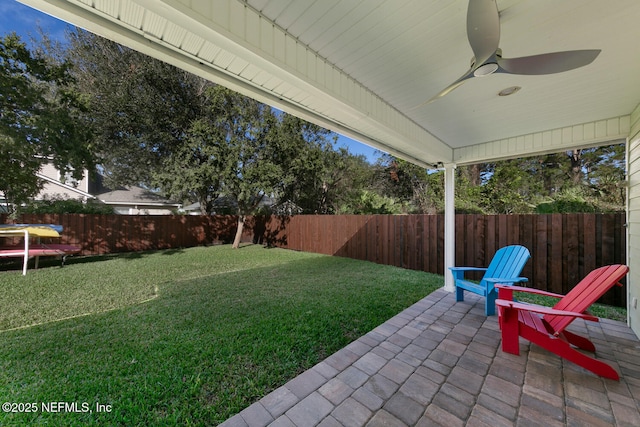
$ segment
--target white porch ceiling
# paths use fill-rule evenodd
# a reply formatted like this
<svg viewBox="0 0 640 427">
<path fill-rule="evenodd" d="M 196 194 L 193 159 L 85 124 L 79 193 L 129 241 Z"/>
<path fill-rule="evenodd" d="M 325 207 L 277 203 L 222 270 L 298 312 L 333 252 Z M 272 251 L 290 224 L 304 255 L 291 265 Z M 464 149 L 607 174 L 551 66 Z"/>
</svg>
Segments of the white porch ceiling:
<svg viewBox="0 0 640 427">
<path fill-rule="evenodd" d="M 472 79 L 442 99 L 415 109 L 467 71 L 472 54 L 466 35 L 466 0 L 19 0 L 76 25 L 176 65 L 360 141 L 426 166 L 439 162 L 466 163 L 588 146 L 625 138 L 629 134 L 630 114 L 640 102 L 640 1 L 629 0 L 497 0 L 501 18 L 501 47 L 505 57 L 518 57 L 565 50 L 602 49 L 600 56 L 589 66 L 559 74 L 544 76 L 518 76 L 498 74 Z M 513 96 L 499 97 L 497 92 L 514 84 L 523 88 Z"/>
</svg>

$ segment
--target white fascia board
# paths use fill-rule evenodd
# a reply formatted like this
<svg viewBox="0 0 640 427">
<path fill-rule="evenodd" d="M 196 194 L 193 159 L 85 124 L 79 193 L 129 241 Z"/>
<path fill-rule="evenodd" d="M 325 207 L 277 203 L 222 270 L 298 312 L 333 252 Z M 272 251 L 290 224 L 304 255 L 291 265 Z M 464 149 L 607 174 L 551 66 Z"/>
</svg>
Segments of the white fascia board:
<svg viewBox="0 0 640 427">
<path fill-rule="evenodd" d="M 632 130 L 631 115 L 626 115 L 603 120 L 599 120 L 566 127 L 547 130 L 474 145 L 460 148 L 454 150 L 454 161 L 459 165 L 480 163 L 488 161 L 501 160 L 553 153 L 579 148 L 590 148 L 604 145 L 625 143 Z"/>
</svg>

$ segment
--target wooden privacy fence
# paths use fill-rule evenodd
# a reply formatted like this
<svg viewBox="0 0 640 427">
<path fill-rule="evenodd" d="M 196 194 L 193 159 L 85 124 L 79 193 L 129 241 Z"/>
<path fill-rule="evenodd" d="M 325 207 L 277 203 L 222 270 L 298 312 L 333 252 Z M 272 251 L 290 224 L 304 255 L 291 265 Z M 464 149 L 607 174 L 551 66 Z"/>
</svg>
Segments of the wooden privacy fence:
<svg viewBox="0 0 640 427">
<path fill-rule="evenodd" d="M 603 265 L 618 263 L 626 264 L 626 248 L 625 213 L 611 214 L 490 215 L 456 215 L 456 265 L 486 267 L 497 250 L 505 245 L 518 244 L 526 246 L 531 252 L 531 257 L 521 274 L 529 279 L 530 286 L 557 293 L 565 294 L 592 270 Z M 302 216 L 266 218 L 262 235 L 274 245 L 290 249 L 342 256 L 444 275 L 444 215 L 347 215 L 342 216 Z M 626 306 L 626 289 L 617 287 L 604 296 L 601 301 L 611 305 Z M 482 278 L 480 273 L 474 279 Z"/>
<path fill-rule="evenodd" d="M 81 255 L 93 255 L 123 252 L 191 247 L 229 241 L 234 237 L 237 218 L 230 216 L 179 216 L 165 215 L 151 216 L 64 214 L 24 214 L 14 221 L 8 221 L 7 215 L 0 215 L 0 222 L 58 224 L 63 226 L 60 243 L 82 247 Z"/>
<path fill-rule="evenodd" d="M 626 248 L 625 213 L 611 214 L 488 215 L 456 215 L 456 266 L 486 266 L 498 248 L 511 244 L 521 244 L 530 249 L 532 257 L 522 272 L 533 287 L 564 294 L 590 271 L 602 265 L 626 262 Z M 291 249 L 347 257 L 444 275 L 444 215 L 301 215 L 289 217 L 254 217 L 247 220 L 243 240 Z M 65 215 L 23 215 L 13 223 L 54 223 L 63 225 L 62 243 L 81 246 L 85 255 L 185 247 L 231 242 L 235 233 L 236 216 L 145 216 L 69 214 Z M 613 305 L 626 306 L 626 288 L 616 288 L 605 295 L 603 302 Z M 6 216 L 0 215 L 0 223 L 8 222 Z"/>
</svg>

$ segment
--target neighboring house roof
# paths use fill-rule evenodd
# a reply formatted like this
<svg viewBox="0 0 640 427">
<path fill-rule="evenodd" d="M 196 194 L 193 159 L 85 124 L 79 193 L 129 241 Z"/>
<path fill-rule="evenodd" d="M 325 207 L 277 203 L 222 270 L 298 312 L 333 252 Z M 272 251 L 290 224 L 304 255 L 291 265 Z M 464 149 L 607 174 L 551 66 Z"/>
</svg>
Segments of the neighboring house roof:
<svg viewBox="0 0 640 427">
<path fill-rule="evenodd" d="M 89 177 L 88 183 L 85 187 L 88 191 L 83 190 L 75 186 L 60 181 L 59 176 L 59 172 L 51 167 L 48 167 L 35 174 L 41 179 L 45 181 L 46 190 L 43 194 L 63 194 L 67 197 L 73 197 L 74 195 L 79 198 L 92 199 L 96 199 L 108 205 L 119 206 L 132 206 L 150 208 L 161 208 L 170 209 L 179 208 L 181 204 L 164 198 L 158 194 L 150 190 L 137 186 L 130 186 L 118 187 L 114 189 L 108 187 L 104 184 L 102 175 L 98 174 L 94 177 Z M 84 171 L 85 178 L 89 172 Z M 50 176 L 55 173 L 56 176 Z"/>
<path fill-rule="evenodd" d="M 177 207 L 181 206 L 181 204 L 164 198 L 160 195 L 149 190 L 138 186 L 123 186 L 112 189 L 104 185 L 101 175 L 98 175 L 98 179 L 90 181 L 90 191 L 97 198 L 106 204 L 115 205 L 132 205 L 134 204 L 148 206 Z"/>
<path fill-rule="evenodd" d="M 237 210 L 237 202 L 233 198 L 225 196 L 219 196 L 213 203 L 213 208 L 214 214 L 218 210 L 230 209 Z M 268 196 L 264 196 L 258 205 L 260 207 L 272 207 L 275 203 L 275 199 Z M 197 202 L 184 207 L 183 210 L 187 212 L 200 212 L 200 204 L 201 203 Z"/>
<path fill-rule="evenodd" d="M 138 187 L 123 187 L 119 189 L 95 195 L 98 199 L 107 204 L 114 205 L 130 205 L 134 204 L 148 206 L 178 207 L 182 205 L 179 203 L 167 200 L 148 190 Z"/>
</svg>

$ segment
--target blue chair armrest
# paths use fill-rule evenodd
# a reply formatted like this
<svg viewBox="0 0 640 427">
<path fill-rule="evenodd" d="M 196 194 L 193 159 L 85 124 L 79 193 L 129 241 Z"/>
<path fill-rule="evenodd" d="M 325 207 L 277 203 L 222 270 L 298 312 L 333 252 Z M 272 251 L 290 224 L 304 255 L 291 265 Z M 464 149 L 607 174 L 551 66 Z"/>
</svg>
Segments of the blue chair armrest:
<svg viewBox="0 0 640 427">
<path fill-rule="evenodd" d="M 482 279 L 490 283 L 497 284 L 507 284 L 507 285 L 515 283 L 519 283 L 528 282 L 528 278 L 524 277 L 518 277 L 514 278 L 484 278 Z"/>
<path fill-rule="evenodd" d="M 454 280 L 454 281 L 463 280 L 465 276 L 465 272 L 470 271 L 486 271 L 487 269 L 488 268 L 472 267 L 449 267 L 452 273 Z"/>
</svg>

